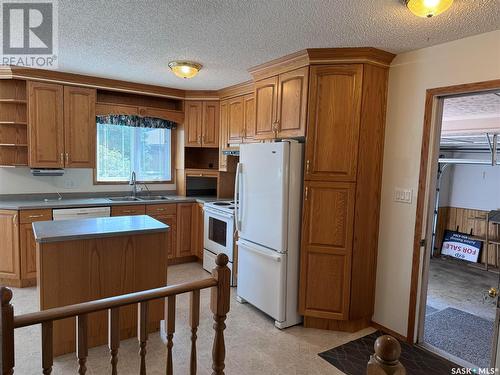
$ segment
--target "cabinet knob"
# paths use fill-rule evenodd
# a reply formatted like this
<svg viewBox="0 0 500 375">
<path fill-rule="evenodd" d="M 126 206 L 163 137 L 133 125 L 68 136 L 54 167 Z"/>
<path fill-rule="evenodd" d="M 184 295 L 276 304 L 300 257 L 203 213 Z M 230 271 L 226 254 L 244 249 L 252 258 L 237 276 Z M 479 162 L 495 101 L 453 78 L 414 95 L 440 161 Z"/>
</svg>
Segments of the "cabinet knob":
<svg viewBox="0 0 500 375">
<path fill-rule="evenodd" d="M 60 155 L 60 163 L 63 164 L 64 164 L 64 153 L 61 152 Z"/>
<path fill-rule="evenodd" d="M 70 163 L 69 162 L 69 153 L 67 153 L 65 154 L 66 158 L 66 164 Z"/>
<path fill-rule="evenodd" d="M 310 167 L 310 160 L 307 160 L 306 163 L 306 172 L 309 173 Z"/>
</svg>

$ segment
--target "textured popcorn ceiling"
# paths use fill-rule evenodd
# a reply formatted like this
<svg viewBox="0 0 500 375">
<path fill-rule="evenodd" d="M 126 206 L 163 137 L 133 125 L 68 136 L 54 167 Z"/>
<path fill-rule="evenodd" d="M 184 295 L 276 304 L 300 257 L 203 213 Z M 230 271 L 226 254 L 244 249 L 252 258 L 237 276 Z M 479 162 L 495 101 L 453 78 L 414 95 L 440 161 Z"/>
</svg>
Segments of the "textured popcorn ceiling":
<svg viewBox="0 0 500 375">
<path fill-rule="evenodd" d="M 250 79 L 247 68 L 308 47 L 344 47 L 371 46 L 398 53 L 433 45 L 500 28 L 500 0 L 456 0 L 449 11 L 433 19 L 422 19 L 411 14 L 399 0 L 179 0 L 59 0 L 59 70 L 188 89 L 218 89 Z M 176 59 L 188 59 L 200 62 L 205 66 L 198 76 L 190 80 L 179 79 L 169 72 L 167 62 Z"/>
<path fill-rule="evenodd" d="M 465 96 L 450 98 L 446 98 L 444 101 L 443 114 L 443 121 L 475 119 L 500 117 L 500 92 L 498 93 L 491 93 L 476 95 Z"/>
</svg>

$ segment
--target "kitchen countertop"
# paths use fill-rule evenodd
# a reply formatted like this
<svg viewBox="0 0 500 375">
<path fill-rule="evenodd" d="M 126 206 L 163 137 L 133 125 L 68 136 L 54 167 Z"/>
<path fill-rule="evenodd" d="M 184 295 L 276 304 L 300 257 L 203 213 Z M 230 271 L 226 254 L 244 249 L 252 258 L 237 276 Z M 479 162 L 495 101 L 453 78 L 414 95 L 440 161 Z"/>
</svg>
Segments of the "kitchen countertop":
<svg viewBox="0 0 500 375">
<path fill-rule="evenodd" d="M 120 236 L 141 234 L 163 232 L 168 230 L 169 226 L 162 223 L 157 220 L 146 215 L 140 215 L 136 216 L 126 216 L 95 218 L 82 219 L 58 221 L 42 221 L 33 223 L 33 227 L 35 240 L 39 243 L 45 243 L 66 241 Z"/>
<path fill-rule="evenodd" d="M 112 194 L 107 194 L 106 197 L 101 196 L 87 196 L 83 193 L 73 194 L 68 196 L 64 195 L 60 200 L 53 194 L 12 195 L 8 195 L 0 196 L 0 209 L 11 210 L 39 209 L 50 208 L 67 208 L 90 207 L 125 205 L 137 205 L 160 204 L 177 203 L 192 202 L 205 203 L 218 200 L 214 197 L 188 197 L 164 194 L 160 194 L 153 192 L 154 195 L 166 195 L 170 199 L 157 200 L 117 201 L 110 201 L 107 197 L 117 197 L 116 193 Z M 127 194 L 122 193 L 117 196 L 127 196 Z"/>
</svg>

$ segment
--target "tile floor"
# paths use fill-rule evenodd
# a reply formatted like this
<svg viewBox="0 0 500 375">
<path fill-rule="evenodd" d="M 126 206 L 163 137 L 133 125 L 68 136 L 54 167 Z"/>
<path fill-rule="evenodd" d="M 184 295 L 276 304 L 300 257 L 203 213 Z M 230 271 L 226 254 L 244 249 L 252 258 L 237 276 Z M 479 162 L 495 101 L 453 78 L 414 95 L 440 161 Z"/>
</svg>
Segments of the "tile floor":
<svg viewBox="0 0 500 375">
<path fill-rule="evenodd" d="M 225 331 L 226 345 L 226 374 L 245 375 L 257 374 L 261 375 L 338 374 L 343 374 L 316 354 L 371 333 L 374 329 L 366 329 L 355 334 L 308 329 L 298 326 L 283 330 L 276 329 L 271 319 L 248 304 L 239 304 L 235 299 L 235 289 L 232 289 L 231 310 L 226 321 L 227 327 Z M 16 331 L 16 374 L 28 375 L 41 373 L 40 362 L 40 327 L 27 327 Z M 189 374 L 190 332 L 187 321 L 189 312 L 187 295 L 181 295 L 177 302 L 177 324 L 174 339 L 174 374 Z M 209 290 L 202 291 L 200 326 L 198 332 L 198 374 L 210 374 L 212 341 L 213 337 L 212 320 L 209 305 Z M 147 365 L 148 374 L 165 374 L 165 347 L 157 333 L 151 334 L 148 342 Z M 137 374 L 139 366 L 137 339 L 129 339 L 121 342 L 118 365 L 120 374 Z M 172 284 L 209 277 L 197 262 L 169 267 L 168 284 Z M 13 289 L 14 295 L 13 303 L 16 315 L 37 310 L 38 302 L 36 288 Z M 110 370 L 107 347 L 90 348 L 88 362 L 88 374 L 109 374 Z M 76 374 L 77 365 L 74 354 L 68 354 L 55 359 L 53 374 Z"/>
</svg>

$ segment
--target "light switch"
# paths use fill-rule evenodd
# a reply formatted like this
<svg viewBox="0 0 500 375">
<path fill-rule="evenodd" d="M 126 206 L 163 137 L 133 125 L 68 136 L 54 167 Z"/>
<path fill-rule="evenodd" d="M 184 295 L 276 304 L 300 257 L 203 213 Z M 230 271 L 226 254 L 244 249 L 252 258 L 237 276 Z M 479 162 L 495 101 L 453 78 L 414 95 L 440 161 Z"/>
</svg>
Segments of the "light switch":
<svg viewBox="0 0 500 375">
<path fill-rule="evenodd" d="M 413 193 L 412 189 L 409 189 L 395 188 L 394 193 L 394 201 L 397 202 L 411 204 L 412 202 L 412 197 Z"/>
</svg>

